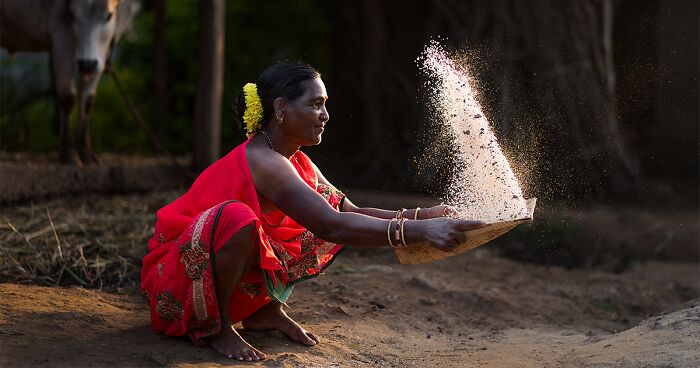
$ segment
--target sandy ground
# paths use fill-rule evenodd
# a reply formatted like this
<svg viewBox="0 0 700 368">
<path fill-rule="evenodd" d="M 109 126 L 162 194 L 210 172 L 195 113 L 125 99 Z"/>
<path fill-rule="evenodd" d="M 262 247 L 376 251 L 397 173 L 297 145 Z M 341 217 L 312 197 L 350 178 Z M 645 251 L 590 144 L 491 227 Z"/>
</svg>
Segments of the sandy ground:
<svg viewBox="0 0 700 368">
<path fill-rule="evenodd" d="M 700 367 L 700 299 L 698 263 L 650 262 L 620 274 L 588 270 L 575 270 L 521 263 L 495 256 L 486 248 L 420 267 L 398 265 L 389 251 L 351 251 L 343 255 L 323 276 L 297 286 L 289 304 L 289 314 L 323 339 L 320 345 L 308 348 L 294 343 L 276 333 L 242 332 L 244 338 L 268 354 L 269 359 L 256 365 L 274 367 L 394 366 L 409 367 Z M 0 283 L 0 367 L 97 367 L 108 366 L 131 367 L 169 366 L 174 367 L 199 367 L 257 364 L 227 361 L 208 349 L 194 347 L 185 339 L 175 339 L 153 334 L 149 329 L 147 309 L 133 290 L 109 293 L 79 288 L 55 288 Z"/>
<path fill-rule="evenodd" d="M 0 367 L 204 367 L 234 365 L 277 367 L 642 367 L 700 367 L 700 274 L 697 208 L 646 209 L 609 205 L 582 209 L 541 209 L 531 228 L 523 226 L 496 241 L 468 253 L 421 266 L 399 265 L 391 250 L 348 250 L 322 276 L 298 285 L 289 302 L 291 316 L 322 338 L 322 343 L 314 348 L 295 344 L 276 332 L 240 332 L 249 342 L 269 355 L 262 363 L 242 363 L 226 360 L 209 349 L 193 347 L 187 339 L 169 338 L 150 332 L 147 309 L 134 285 L 109 292 L 72 287 L 49 287 L 0 283 Z M 23 221 L 41 221 L 44 207 L 58 218 L 71 213 L 83 214 L 81 225 L 90 229 L 61 228 L 57 236 L 67 237 L 69 233 L 86 234 L 140 253 L 145 250 L 145 239 L 152 231 L 152 217 L 155 210 L 178 195 L 174 192 L 115 196 L 86 195 L 3 209 L 3 220 L 20 226 Z M 381 194 L 379 198 L 353 191 L 351 197 L 358 203 L 376 203 L 393 209 L 408 199 Z M 118 240 L 96 226 L 103 221 L 125 234 Z M 568 268 L 518 261 L 530 257 L 575 267 Z M 131 217 L 139 221 L 120 221 L 118 216 Z M 22 214 L 36 209 L 37 216 Z"/>
</svg>

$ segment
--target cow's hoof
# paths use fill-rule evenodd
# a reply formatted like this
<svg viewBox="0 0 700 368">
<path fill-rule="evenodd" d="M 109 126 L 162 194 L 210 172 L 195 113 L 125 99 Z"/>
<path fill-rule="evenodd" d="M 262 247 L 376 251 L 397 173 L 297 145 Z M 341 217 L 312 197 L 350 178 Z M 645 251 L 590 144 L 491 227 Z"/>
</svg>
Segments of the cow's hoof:
<svg viewBox="0 0 700 368">
<path fill-rule="evenodd" d="M 82 167 L 83 165 L 82 161 L 78 155 L 75 151 L 70 150 L 68 151 L 62 151 L 59 156 L 59 161 L 64 164 L 77 166 Z"/>
</svg>

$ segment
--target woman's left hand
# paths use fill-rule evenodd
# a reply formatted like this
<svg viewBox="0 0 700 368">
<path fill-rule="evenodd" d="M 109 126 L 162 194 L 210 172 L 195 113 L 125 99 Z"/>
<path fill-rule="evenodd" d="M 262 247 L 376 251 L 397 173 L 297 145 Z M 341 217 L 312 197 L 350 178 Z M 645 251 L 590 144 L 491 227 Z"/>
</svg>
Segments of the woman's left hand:
<svg viewBox="0 0 700 368">
<path fill-rule="evenodd" d="M 418 213 L 418 219 L 428 219 L 442 217 L 450 217 L 454 218 L 458 217 L 458 213 L 454 207 L 446 205 L 439 205 L 428 208 L 421 208 Z"/>
</svg>

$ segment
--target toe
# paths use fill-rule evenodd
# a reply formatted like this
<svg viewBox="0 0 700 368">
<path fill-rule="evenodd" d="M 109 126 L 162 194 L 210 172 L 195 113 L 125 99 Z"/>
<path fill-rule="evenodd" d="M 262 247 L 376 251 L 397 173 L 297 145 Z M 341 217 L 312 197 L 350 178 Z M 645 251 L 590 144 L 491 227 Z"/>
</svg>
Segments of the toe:
<svg viewBox="0 0 700 368">
<path fill-rule="evenodd" d="M 243 357 L 245 361 L 251 361 L 253 360 L 251 356 L 249 355 L 248 351 L 246 351 L 244 350 L 241 354 Z"/>
<path fill-rule="evenodd" d="M 320 341 L 318 337 L 312 333 L 308 332 L 306 332 L 307 336 L 317 343 L 317 344 L 321 342 Z"/>
<path fill-rule="evenodd" d="M 298 335 L 299 339 L 299 341 L 306 345 L 310 345 L 311 346 L 316 345 L 316 341 L 312 339 L 307 335 L 305 331 L 301 330 Z"/>
<path fill-rule="evenodd" d="M 246 353 L 249 355 L 253 362 L 254 361 L 259 361 L 260 359 L 256 352 L 255 351 L 251 349 L 252 350 L 246 350 Z"/>
</svg>

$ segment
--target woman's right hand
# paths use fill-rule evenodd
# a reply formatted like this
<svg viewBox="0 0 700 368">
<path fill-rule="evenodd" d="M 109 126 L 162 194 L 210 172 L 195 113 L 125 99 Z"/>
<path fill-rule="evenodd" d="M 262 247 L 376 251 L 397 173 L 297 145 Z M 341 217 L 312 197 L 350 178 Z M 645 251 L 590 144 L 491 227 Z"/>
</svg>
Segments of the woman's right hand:
<svg viewBox="0 0 700 368">
<path fill-rule="evenodd" d="M 419 226 L 419 231 L 422 242 L 446 252 L 451 252 L 459 245 L 465 242 L 467 239 L 465 232 L 469 230 L 480 228 L 486 225 L 483 221 L 463 220 L 443 217 L 413 222 Z"/>
</svg>

